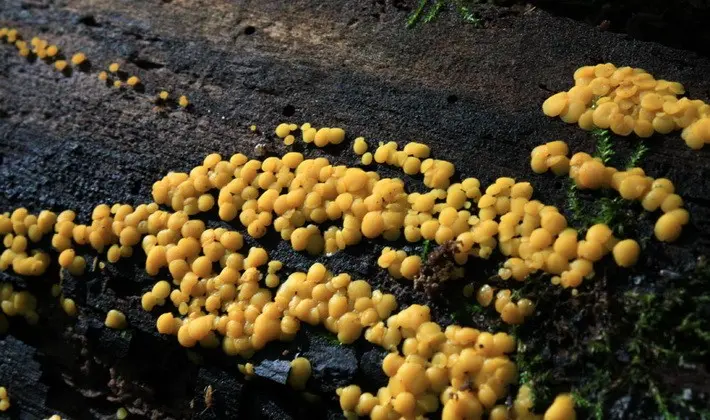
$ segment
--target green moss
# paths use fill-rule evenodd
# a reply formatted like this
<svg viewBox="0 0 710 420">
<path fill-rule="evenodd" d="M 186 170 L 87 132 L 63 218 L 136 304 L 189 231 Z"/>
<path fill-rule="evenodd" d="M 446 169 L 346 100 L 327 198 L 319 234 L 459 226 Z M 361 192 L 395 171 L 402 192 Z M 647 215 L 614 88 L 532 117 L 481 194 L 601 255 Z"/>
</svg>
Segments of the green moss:
<svg viewBox="0 0 710 420">
<path fill-rule="evenodd" d="M 416 26 L 419 22 L 429 23 L 437 19 L 441 12 L 448 6 L 453 8 L 464 22 L 476 26 L 480 26 L 483 22 L 473 9 L 474 5 L 480 2 L 476 0 L 419 0 L 414 10 L 407 19 L 406 26 L 409 28 Z"/>
<path fill-rule="evenodd" d="M 602 331 L 598 337 L 589 341 L 587 345 L 587 353 L 594 355 L 607 355 L 611 353 L 611 345 L 609 337 L 606 331 Z"/>
<path fill-rule="evenodd" d="M 466 307 L 467 311 L 471 314 L 480 314 L 484 312 L 484 311 L 483 307 L 477 304 L 471 304 Z"/>
<path fill-rule="evenodd" d="M 575 403 L 575 406 L 580 407 L 588 411 L 590 417 L 596 420 L 600 420 L 604 419 L 603 410 L 603 394 L 601 399 L 597 398 L 593 399 L 587 396 L 594 393 L 595 390 L 600 390 L 603 392 L 610 383 L 610 376 L 607 371 L 606 374 L 595 371 L 596 377 L 593 376 L 591 381 L 581 390 L 576 390 L 572 392 L 572 397 Z"/>
<path fill-rule="evenodd" d="M 543 312 L 530 322 L 539 332 L 531 333 L 527 324 L 510 332 L 516 336 L 519 345 L 515 360 L 519 370 L 519 384 L 531 384 L 535 392 L 534 401 L 537 412 L 541 412 L 558 392 L 571 391 L 577 407 L 578 418 L 601 420 L 608 417 L 611 405 L 621 397 L 629 396 L 632 401 L 627 415 L 636 418 L 659 418 L 669 420 L 683 418 L 710 419 L 710 411 L 701 396 L 708 376 L 704 368 L 710 349 L 710 325 L 706 322 L 710 309 L 710 266 L 701 258 L 695 268 L 688 268 L 678 273 L 667 270 L 634 279 L 632 283 L 641 285 L 628 290 L 618 288 L 623 284 L 629 284 L 631 279 L 620 278 L 621 272 L 608 272 L 579 294 L 580 301 L 574 316 L 559 307 L 546 310 L 546 288 L 534 288 L 528 296 L 538 302 Z M 565 345 L 563 349 L 554 343 L 562 335 Z M 559 294 L 548 296 L 557 301 Z M 548 331 L 540 338 L 540 330 Z"/>
<path fill-rule="evenodd" d="M 623 295 L 624 319 L 633 326 L 628 335 L 624 349 L 630 355 L 630 362 L 626 368 L 628 382 L 647 392 L 654 402 L 660 415 L 667 420 L 677 419 L 683 416 L 679 410 L 701 413 L 690 405 L 677 404 L 677 387 L 664 383 L 663 368 L 674 369 L 690 364 L 701 363 L 707 358 L 710 341 L 710 325 L 704 321 L 710 308 L 710 296 L 707 292 L 707 283 L 710 279 L 710 271 L 704 259 L 700 259 L 695 269 L 687 274 L 681 275 L 676 274 L 659 282 L 658 286 L 662 292 L 645 292 L 629 291 Z M 650 365 L 660 369 L 649 369 Z"/>
<path fill-rule="evenodd" d="M 679 417 L 669 412 L 665 399 L 661 394 L 658 388 L 655 383 L 651 379 L 648 382 L 649 389 L 651 392 L 659 410 L 659 412 L 662 416 L 664 420 L 675 420 Z"/>
<path fill-rule="evenodd" d="M 615 153 L 613 147 L 613 142 L 611 136 L 610 130 L 600 129 L 597 128 L 592 131 L 592 134 L 596 141 L 596 147 L 595 151 L 594 156 L 600 158 L 602 162 L 606 165 L 608 164 Z"/>
<path fill-rule="evenodd" d="M 706 420 L 710 419 L 710 408 L 697 407 L 689 403 L 686 398 L 679 394 L 677 394 L 672 397 L 670 402 L 675 405 L 692 414 L 694 418 L 697 418 L 702 420 Z"/>
<path fill-rule="evenodd" d="M 612 197 L 604 196 L 599 201 L 599 212 L 597 218 L 593 221 L 596 223 L 604 223 L 610 225 L 615 221 L 621 208 L 625 201 L 620 197 Z"/>
<path fill-rule="evenodd" d="M 463 303 L 456 305 L 459 308 L 453 313 L 453 317 L 456 322 L 463 325 L 470 325 L 472 319 L 481 315 L 485 313 L 484 308 L 476 303 Z"/>
<path fill-rule="evenodd" d="M 461 17 L 465 23 L 471 24 L 475 26 L 482 26 L 482 21 L 478 15 L 473 12 L 470 7 L 465 5 L 463 1 L 456 1 L 456 9 Z"/>
<path fill-rule="evenodd" d="M 422 246 L 422 250 L 420 256 L 422 260 L 422 261 L 426 261 L 430 251 L 431 242 L 428 239 L 423 241 Z"/>
<path fill-rule="evenodd" d="M 430 7 L 430 9 L 426 15 L 423 20 L 424 23 L 428 23 L 436 19 L 445 4 L 444 0 L 436 0 L 435 4 Z"/>
<path fill-rule="evenodd" d="M 419 21 L 427 6 L 428 6 L 429 0 L 420 0 L 416 8 L 408 18 L 407 23 L 407 27 L 412 27 L 416 25 Z"/>
<path fill-rule="evenodd" d="M 571 393 L 577 407 L 585 411 L 586 417 L 582 417 L 598 420 L 604 419 L 604 408 L 609 394 L 616 384 L 612 380 L 612 372 L 608 367 L 612 362 L 613 357 L 609 337 L 603 332 L 602 337 L 592 340 L 587 344 L 586 353 L 582 356 L 592 362 L 586 363 L 586 373 L 581 383 L 573 387 Z"/>
<path fill-rule="evenodd" d="M 318 328 L 320 329 L 315 329 L 317 335 L 321 337 L 330 344 L 335 346 L 339 346 L 342 344 L 338 339 L 336 335 L 328 331 Z"/>
<path fill-rule="evenodd" d="M 553 395 L 552 391 L 549 386 L 550 380 L 552 379 L 551 372 L 546 366 L 541 354 L 533 354 L 526 351 L 527 348 L 521 337 L 516 332 L 516 328 L 509 333 L 517 338 L 518 346 L 515 358 L 515 362 L 518 368 L 519 374 L 519 386 L 528 385 L 532 391 L 532 400 L 534 406 L 538 406 L 542 403 L 551 399 Z"/>
<path fill-rule="evenodd" d="M 604 223 L 611 227 L 617 235 L 626 236 L 631 232 L 638 223 L 637 215 L 633 208 L 633 203 L 622 198 L 615 192 L 605 190 L 594 194 L 602 194 L 600 198 L 592 202 L 586 212 L 575 183 L 570 179 L 567 192 L 567 208 L 572 217 L 572 221 L 582 229 L 598 223 Z M 615 154 L 611 134 L 609 130 L 595 129 L 592 134 L 596 141 L 594 156 L 598 158 L 607 166 Z M 626 168 L 637 167 L 649 149 L 644 143 L 640 142 L 627 161 Z"/>
<path fill-rule="evenodd" d="M 578 189 L 573 179 L 569 178 L 568 180 L 567 193 L 567 209 L 570 214 L 572 221 L 578 224 L 583 222 L 586 219 L 579 196 Z"/>
<path fill-rule="evenodd" d="M 204 359 L 202 355 L 194 350 L 187 349 L 185 350 L 187 358 L 191 363 L 192 363 L 196 365 L 204 365 Z"/>
<path fill-rule="evenodd" d="M 638 166 L 645 155 L 649 150 L 648 146 L 642 141 L 638 145 L 634 150 L 630 156 L 625 167 L 628 169 L 633 168 Z"/>
</svg>

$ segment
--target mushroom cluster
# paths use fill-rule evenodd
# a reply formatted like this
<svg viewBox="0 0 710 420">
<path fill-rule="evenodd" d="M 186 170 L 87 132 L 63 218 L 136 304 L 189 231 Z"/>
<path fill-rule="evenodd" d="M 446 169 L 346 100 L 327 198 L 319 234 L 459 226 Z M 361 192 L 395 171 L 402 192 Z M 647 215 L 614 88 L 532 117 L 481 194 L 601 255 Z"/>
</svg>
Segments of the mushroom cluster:
<svg viewBox="0 0 710 420">
<path fill-rule="evenodd" d="M 382 369 L 389 379 L 387 386 L 379 389 L 376 395 L 363 391 L 355 384 L 337 390 L 341 407 L 348 419 L 366 415 L 375 420 L 402 417 L 407 418 L 430 415 L 443 406 L 442 419 L 481 418 L 482 414 L 495 409 L 496 402 L 506 396 L 508 386 L 517 380 L 517 367 L 506 355 L 516 349 L 516 343 L 513 337 L 504 333 L 493 334 L 466 327 L 452 325 L 445 328 L 431 321 L 429 306 L 413 305 L 390 317 L 386 323 L 381 322 L 366 332 L 365 336 L 368 341 L 382 346 L 391 351 L 383 360 Z"/>
<path fill-rule="evenodd" d="M 644 210 L 652 212 L 660 209 L 663 213 L 656 222 L 654 232 L 657 239 L 664 242 L 673 242 L 680 236 L 683 226 L 689 222 L 689 212 L 683 208 L 684 202 L 681 196 L 677 194 L 673 183 L 665 178 L 653 178 L 647 175 L 642 168 L 636 167 L 621 171 L 613 167 L 605 165 L 599 158 L 595 158 L 584 152 L 575 153 L 571 158 L 567 158 L 567 147 L 557 147 L 561 142 L 557 141 L 538 146 L 531 152 L 531 166 L 535 172 L 541 173 L 551 168 L 556 175 L 568 174 L 578 188 L 594 190 L 604 188 L 616 190 L 623 199 L 640 202 Z M 639 248 L 635 241 L 627 240 L 621 243 L 618 251 L 614 253 L 616 261 L 623 266 L 634 265 L 638 256 Z M 557 171 L 545 162 L 549 162 L 553 158 L 559 158 L 561 163 Z M 617 241 L 608 244 L 607 248 L 617 246 Z"/>
<path fill-rule="evenodd" d="M 681 135 L 686 144 L 693 149 L 699 149 L 710 142 L 710 105 L 700 100 L 692 100 L 678 96 L 686 93 L 682 84 L 661 79 L 657 80 L 643 69 L 628 67 L 617 67 L 610 63 L 584 66 L 576 70 L 574 74 L 575 86 L 568 91 L 559 92 L 549 97 L 542 105 L 543 112 L 550 117 L 558 117 L 567 123 L 577 123 L 582 129 L 589 130 L 596 128 L 609 129 L 618 135 L 627 136 L 633 133 L 642 138 L 650 137 L 655 132 L 666 134 L 676 130 L 683 130 Z"/>
</svg>

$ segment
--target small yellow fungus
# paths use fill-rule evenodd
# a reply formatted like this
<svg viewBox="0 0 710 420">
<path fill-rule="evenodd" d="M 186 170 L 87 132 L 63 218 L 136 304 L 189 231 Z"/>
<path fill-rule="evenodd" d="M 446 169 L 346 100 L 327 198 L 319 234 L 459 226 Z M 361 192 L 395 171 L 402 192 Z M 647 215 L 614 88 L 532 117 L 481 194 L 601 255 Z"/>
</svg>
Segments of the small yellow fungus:
<svg viewBox="0 0 710 420">
<path fill-rule="evenodd" d="M 318 147 L 323 147 L 329 144 L 330 140 L 330 132 L 331 128 L 325 127 L 320 129 L 316 132 L 316 134 L 313 143 Z"/>
<path fill-rule="evenodd" d="M 414 279 L 419 273 L 421 266 L 421 257 L 417 255 L 408 256 L 401 261 L 400 271 L 403 277 L 410 280 Z"/>
<path fill-rule="evenodd" d="M 476 300 L 480 305 L 485 307 L 489 306 L 493 299 L 494 295 L 494 289 L 489 285 L 485 283 L 476 293 Z"/>
<path fill-rule="evenodd" d="M 169 284 L 166 280 L 161 280 L 154 285 L 152 289 L 152 293 L 156 298 L 159 301 L 167 299 L 170 294 L 171 290 L 170 282 Z"/>
<path fill-rule="evenodd" d="M 101 71 L 98 75 L 98 79 L 102 81 L 107 81 L 108 79 L 108 73 L 105 71 Z"/>
<path fill-rule="evenodd" d="M 109 72 L 113 73 L 117 73 L 118 72 L 120 67 L 119 63 L 114 63 L 111 63 L 108 68 Z"/>
<path fill-rule="evenodd" d="M 576 420 L 576 414 L 574 408 L 574 402 L 571 395 L 567 394 L 562 394 L 557 396 L 550 407 L 546 411 L 542 420 Z"/>
<path fill-rule="evenodd" d="M 304 390 L 307 382 L 311 375 L 311 365 L 309 360 L 302 357 L 298 357 L 291 362 L 291 367 L 288 376 L 288 382 L 291 387 L 296 390 Z"/>
<path fill-rule="evenodd" d="M 343 142 L 345 138 L 345 131 L 341 128 L 332 128 L 329 132 L 329 142 L 333 144 L 339 144 Z"/>
<path fill-rule="evenodd" d="M 6 38 L 8 43 L 13 43 L 18 40 L 23 38 L 22 37 L 16 29 L 9 29 L 7 33 Z"/>
<path fill-rule="evenodd" d="M 116 418 L 119 420 L 125 420 L 128 416 L 128 411 L 123 407 L 122 407 L 118 409 L 116 413 Z"/>
<path fill-rule="evenodd" d="M 277 126 L 275 130 L 275 134 L 280 138 L 284 138 L 288 135 L 289 135 L 291 131 L 289 123 L 282 123 Z"/>
<path fill-rule="evenodd" d="M 132 87 L 134 87 L 140 84 L 140 79 L 136 76 L 131 76 L 127 79 L 126 84 Z"/>
<path fill-rule="evenodd" d="M 314 142 L 317 131 L 315 128 L 310 127 L 305 129 L 302 128 L 302 133 L 303 141 L 306 143 L 310 143 Z"/>
<path fill-rule="evenodd" d="M 42 40 L 34 46 L 32 52 L 36 54 L 38 58 L 43 59 L 47 58 L 46 49 L 47 45 L 46 41 Z"/>
<path fill-rule="evenodd" d="M 163 314 L 158 317 L 156 324 L 157 330 L 162 334 L 175 334 L 177 330 L 177 325 L 176 320 L 173 315 L 173 314 L 168 312 Z"/>
<path fill-rule="evenodd" d="M 366 213 L 362 221 L 362 233 L 365 237 L 370 238 L 374 238 L 380 235 L 383 231 L 385 227 L 384 220 L 381 213 L 376 211 Z"/>
<path fill-rule="evenodd" d="M 67 61 L 63 60 L 57 60 L 54 64 L 56 70 L 60 71 L 60 72 L 65 70 L 68 68 L 68 64 Z"/>
<path fill-rule="evenodd" d="M 121 256 L 121 247 L 117 244 L 115 244 L 111 246 L 107 252 L 107 259 L 110 263 L 114 263 L 118 262 Z"/>
<path fill-rule="evenodd" d="M 75 303 L 73 299 L 69 298 L 65 298 L 61 300 L 61 305 L 66 314 L 70 316 L 75 316 L 77 312 L 77 308 Z"/>
<path fill-rule="evenodd" d="M 366 142 L 364 137 L 358 137 L 354 140 L 353 147 L 354 152 L 358 155 L 363 155 L 368 150 L 368 146 Z"/>
<path fill-rule="evenodd" d="M 343 411 L 353 411 L 358 403 L 361 393 L 360 387 L 356 385 L 350 385 L 344 388 L 339 388 L 335 391 L 339 397 L 340 405 Z"/>
<path fill-rule="evenodd" d="M 85 54 L 80 52 L 75 54 L 74 54 L 71 59 L 72 64 L 76 66 L 79 66 L 85 63 L 87 59 Z"/>
<path fill-rule="evenodd" d="M 247 363 L 245 364 L 238 364 L 238 370 L 249 379 L 249 377 L 255 376 L 254 375 L 254 365 L 251 363 Z"/>
<path fill-rule="evenodd" d="M 185 108 L 189 105 L 189 102 L 187 97 L 183 95 L 179 97 L 178 103 L 180 107 Z"/>
<path fill-rule="evenodd" d="M 76 255 L 74 250 L 70 248 L 66 249 L 60 253 L 58 260 L 59 263 L 62 268 L 69 268 L 72 264 Z"/>
<path fill-rule="evenodd" d="M 568 96 L 566 92 L 561 92 L 554 95 L 549 98 L 543 103 L 542 108 L 543 112 L 549 117 L 554 117 L 558 116 L 563 113 L 568 103 Z"/>
<path fill-rule="evenodd" d="M 56 56 L 58 54 L 59 50 L 57 46 L 55 45 L 51 45 L 47 47 L 45 51 L 46 52 L 46 56 L 51 58 Z"/>
<path fill-rule="evenodd" d="M 578 178 L 576 178 L 579 187 L 587 189 L 597 189 L 604 185 L 607 172 L 606 171 L 603 163 L 596 160 L 588 160 L 581 165 L 578 172 Z"/>
<path fill-rule="evenodd" d="M 588 229 L 586 236 L 586 240 L 591 241 L 597 242 L 601 244 L 605 244 L 612 236 L 612 232 L 610 228 L 605 224 L 600 223 L 592 226 Z"/>
<path fill-rule="evenodd" d="M 115 329 L 124 329 L 127 327 L 127 323 L 125 315 L 121 312 L 112 308 L 107 314 L 105 321 L 105 325 L 110 328 Z"/>
<path fill-rule="evenodd" d="M 619 242 L 613 247 L 613 256 L 618 266 L 625 267 L 630 267 L 636 264 L 640 252 L 640 248 L 637 242 L 632 239 L 627 239 Z"/>
<path fill-rule="evenodd" d="M 156 296 L 153 292 L 147 292 L 142 295 L 141 302 L 141 304 L 142 308 L 146 311 L 152 311 L 152 309 L 156 306 L 158 302 L 158 298 Z"/>
<path fill-rule="evenodd" d="M 159 99 L 164 101 L 168 99 L 169 97 L 169 93 L 166 91 L 164 90 L 160 92 L 159 93 L 158 95 Z"/>
<path fill-rule="evenodd" d="M 67 269 L 71 274 L 75 276 L 79 276 L 83 275 L 85 270 L 86 264 L 86 260 L 81 256 L 75 256 L 70 264 Z"/>
<path fill-rule="evenodd" d="M 658 219 L 654 227 L 654 233 L 657 239 L 664 242 L 673 242 L 680 236 L 682 225 L 679 220 L 670 213 L 666 213 Z"/>
<path fill-rule="evenodd" d="M 116 88 L 122 88 L 123 86 L 123 82 L 120 80 L 115 80 L 113 83 L 113 87 Z"/>
<path fill-rule="evenodd" d="M 0 387 L 0 412 L 8 411 L 7 410 L 11 407 L 9 395 L 6 388 L 4 387 Z"/>
<path fill-rule="evenodd" d="M 257 128 L 257 126 L 253 124 L 249 126 L 250 131 L 255 132 L 256 132 Z"/>
</svg>

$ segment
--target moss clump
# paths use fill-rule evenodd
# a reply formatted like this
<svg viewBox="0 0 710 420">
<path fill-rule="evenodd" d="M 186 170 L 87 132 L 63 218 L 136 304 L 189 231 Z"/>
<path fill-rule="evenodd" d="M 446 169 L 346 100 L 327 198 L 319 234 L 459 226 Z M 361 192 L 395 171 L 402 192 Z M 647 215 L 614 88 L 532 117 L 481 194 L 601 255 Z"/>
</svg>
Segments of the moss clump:
<svg viewBox="0 0 710 420">
<path fill-rule="evenodd" d="M 473 0 L 420 0 L 414 10 L 407 19 L 407 27 L 410 28 L 416 25 L 420 22 L 427 23 L 434 21 L 446 7 L 454 9 L 461 19 L 466 23 L 476 26 L 481 26 L 483 22 L 479 15 L 473 9 L 479 1 Z"/>
<path fill-rule="evenodd" d="M 431 241 L 427 239 L 422 242 L 422 248 L 420 256 L 422 260 L 426 260 L 429 254 L 430 250 L 430 243 Z"/>
<path fill-rule="evenodd" d="M 639 212 L 635 210 L 634 203 L 602 189 L 600 198 L 594 197 L 592 202 L 583 199 L 574 181 L 570 178 L 567 188 L 567 209 L 572 221 L 583 228 L 600 223 L 610 226 L 616 235 L 627 236 L 637 228 Z M 606 166 L 616 154 L 613 146 L 613 142 L 610 131 L 605 129 L 594 129 L 592 134 L 596 141 L 594 156 L 599 158 Z M 624 167 L 628 169 L 639 166 L 643 158 L 650 148 L 641 141 L 628 158 Z M 641 238 L 643 243 L 649 238 Z"/>
<path fill-rule="evenodd" d="M 591 289 L 581 290 L 575 301 L 552 308 L 552 299 L 557 299 L 555 289 L 536 288 L 532 291 L 537 297 L 542 313 L 523 328 L 515 331 L 519 344 L 516 362 L 520 372 L 520 384 L 532 384 L 535 391 L 535 407 L 542 410 L 559 389 L 571 389 L 580 418 L 606 419 L 612 409 L 621 409 L 615 403 L 621 398 L 628 399 L 624 415 L 630 418 L 661 418 L 665 419 L 692 418 L 710 418 L 710 410 L 704 397 L 708 374 L 707 358 L 710 353 L 710 328 L 705 320 L 710 316 L 710 294 L 707 290 L 710 268 L 703 257 L 695 265 L 676 272 L 668 270 L 639 279 L 624 278 L 621 272 L 608 272 L 594 281 Z M 639 282 L 642 286 L 623 286 Z"/>
<path fill-rule="evenodd" d="M 627 160 L 626 167 L 628 169 L 635 167 L 638 167 L 641 161 L 645 155 L 649 150 L 648 146 L 643 142 L 639 142 L 639 143 Z"/>
<path fill-rule="evenodd" d="M 596 147 L 594 157 L 599 157 L 606 166 L 609 163 L 615 152 L 613 148 L 613 144 L 610 131 L 605 129 L 596 129 L 591 132 L 596 141 Z"/>
</svg>

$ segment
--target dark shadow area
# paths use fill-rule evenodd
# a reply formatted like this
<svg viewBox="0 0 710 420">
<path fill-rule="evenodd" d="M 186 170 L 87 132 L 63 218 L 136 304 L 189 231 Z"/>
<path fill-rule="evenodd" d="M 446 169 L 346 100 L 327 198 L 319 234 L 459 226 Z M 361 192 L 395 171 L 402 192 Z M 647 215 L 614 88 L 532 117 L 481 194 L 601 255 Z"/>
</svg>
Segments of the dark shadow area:
<svg viewBox="0 0 710 420">
<path fill-rule="evenodd" d="M 290 105 L 287 105 L 283 108 L 282 113 L 284 116 L 289 117 L 293 116 L 295 114 L 295 110 L 294 106 Z"/>
<path fill-rule="evenodd" d="M 626 0 L 618 1 L 596 0 L 537 0 L 530 3 L 553 14 L 564 16 L 596 26 L 600 29 L 627 34 L 631 37 L 639 40 L 657 42 L 676 48 L 694 51 L 710 56 L 710 32 L 707 23 L 710 18 L 710 1 L 679 0 L 671 2 L 662 0 Z"/>
<path fill-rule="evenodd" d="M 93 27 L 98 27 L 102 26 L 97 21 L 94 16 L 94 15 L 89 14 L 87 15 L 82 16 L 78 19 L 78 23 L 88 26 Z"/>
</svg>

